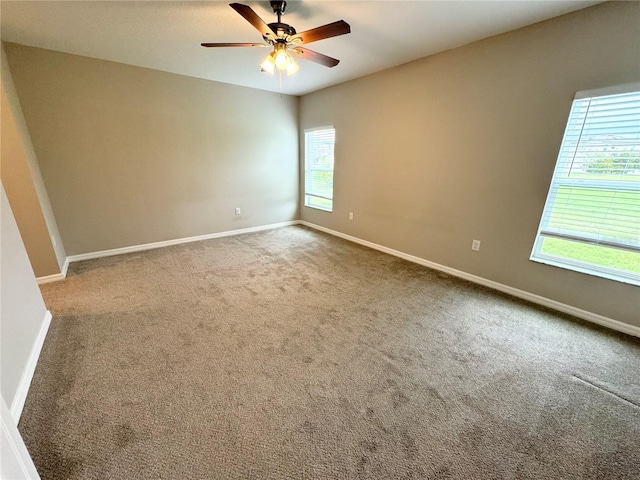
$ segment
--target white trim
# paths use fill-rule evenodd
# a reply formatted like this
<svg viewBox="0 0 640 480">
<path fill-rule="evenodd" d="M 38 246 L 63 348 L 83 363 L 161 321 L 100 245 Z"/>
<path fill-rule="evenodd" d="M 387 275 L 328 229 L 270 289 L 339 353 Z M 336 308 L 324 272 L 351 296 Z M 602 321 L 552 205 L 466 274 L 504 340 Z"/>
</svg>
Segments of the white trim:
<svg viewBox="0 0 640 480">
<path fill-rule="evenodd" d="M 63 265 L 61 273 L 60 273 L 39 277 L 36 279 L 39 286 L 40 285 L 60 281 L 65 279 L 68 269 L 69 263 L 69 259 L 70 258 L 66 257 Z"/>
<path fill-rule="evenodd" d="M 20 418 L 37 364 L 41 352 L 52 318 L 51 312 L 47 309 L 41 327 L 31 351 L 17 388 L 13 399 L 11 403 L 10 412 L 12 417 L 17 424 Z"/>
<path fill-rule="evenodd" d="M 621 94 L 628 93 L 636 91 L 640 91 L 640 81 L 632 83 L 589 90 L 576 92 L 574 99 L 580 99 L 592 97 L 597 97 L 617 94 Z"/>
<path fill-rule="evenodd" d="M 529 260 L 556 267 L 579 272 L 585 274 L 607 279 L 629 284 L 631 285 L 640 286 L 640 274 L 633 272 L 622 272 L 602 266 L 594 266 L 579 261 L 568 258 L 552 256 L 551 254 L 539 253 L 536 256 L 532 255 Z"/>
<path fill-rule="evenodd" d="M 0 451 L 0 478 L 7 479 L 11 478 L 25 480 L 30 480 L 41 479 L 32 460 L 15 423 L 5 402 L 5 398 L 1 398 L 0 427 L 1 443 L 3 448 Z"/>
<path fill-rule="evenodd" d="M 50 283 L 58 281 L 63 280 L 65 279 L 65 275 L 61 273 L 57 273 L 59 274 L 54 274 L 46 276 L 39 277 L 36 279 L 39 286 L 40 285 Z"/>
<path fill-rule="evenodd" d="M 383 252 L 449 274 L 511 295 L 592 322 L 633 336 L 640 337 L 640 327 L 632 325 L 584 310 L 541 296 L 537 295 L 455 269 L 386 247 L 317 225 L 301 220 L 300 224 Z"/>
<path fill-rule="evenodd" d="M 319 130 L 326 130 L 330 129 L 335 130 L 335 126 L 333 125 L 328 125 L 324 126 L 321 126 L 309 128 L 304 130 L 304 133 L 311 132 Z"/>
<path fill-rule="evenodd" d="M 67 256 L 68 263 L 105 257 L 137 252 L 192 242 L 237 235 L 248 233 L 295 225 L 300 222 L 295 220 L 279 223 L 246 228 L 196 236 L 157 242 L 113 249 L 82 254 Z"/>
</svg>

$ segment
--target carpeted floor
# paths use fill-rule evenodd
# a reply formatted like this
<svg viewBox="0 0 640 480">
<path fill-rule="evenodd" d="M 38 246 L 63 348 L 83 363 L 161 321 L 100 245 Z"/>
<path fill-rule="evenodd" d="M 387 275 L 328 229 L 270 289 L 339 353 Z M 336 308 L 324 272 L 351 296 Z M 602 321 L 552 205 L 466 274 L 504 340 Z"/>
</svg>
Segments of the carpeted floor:
<svg viewBox="0 0 640 480">
<path fill-rule="evenodd" d="M 570 479 L 640 479 L 640 340 L 599 328 L 399 259 L 302 227 L 292 227 L 219 239 L 73 264 L 66 281 L 41 286 L 53 318 L 19 427 L 43 479 Z"/>
</svg>

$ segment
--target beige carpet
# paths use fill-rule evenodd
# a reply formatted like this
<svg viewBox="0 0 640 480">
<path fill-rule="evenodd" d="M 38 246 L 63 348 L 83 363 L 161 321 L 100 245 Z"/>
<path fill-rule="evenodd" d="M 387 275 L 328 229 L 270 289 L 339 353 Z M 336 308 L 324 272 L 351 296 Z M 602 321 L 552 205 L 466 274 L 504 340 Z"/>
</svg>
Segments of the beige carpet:
<svg viewBox="0 0 640 480">
<path fill-rule="evenodd" d="M 257 233 L 72 264 L 67 280 L 41 287 L 54 316 L 19 427 L 43 479 L 449 479 L 640 479 L 640 341 L 526 303 L 370 249 L 298 226 Z"/>
</svg>

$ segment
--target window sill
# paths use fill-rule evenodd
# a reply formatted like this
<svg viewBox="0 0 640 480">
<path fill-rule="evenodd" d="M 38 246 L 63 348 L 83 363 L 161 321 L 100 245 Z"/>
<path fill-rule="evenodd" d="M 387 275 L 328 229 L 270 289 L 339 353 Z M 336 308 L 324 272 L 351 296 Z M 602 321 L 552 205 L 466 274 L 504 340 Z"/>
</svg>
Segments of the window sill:
<svg viewBox="0 0 640 480">
<path fill-rule="evenodd" d="M 530 257 L 530 260 L 535 262 L 585 274 L 636 286 L 640 286 L 640 274 L 629 274 L 629 276 L 619 274 L 613 271 L 608 272 L 596 270 L 587 264 L 581 264 L 581 263 L 562 258 L 543 255 L 539 255 Z"/>
<path fill-rule="evenodd" d="M 321 206 L 307 205 L 305 204 L 304 206 L 308 208 L 310 208 L 323 211 L 330 213 L 333 211 L 332 208 L 322 207 Z"/>
</svg>

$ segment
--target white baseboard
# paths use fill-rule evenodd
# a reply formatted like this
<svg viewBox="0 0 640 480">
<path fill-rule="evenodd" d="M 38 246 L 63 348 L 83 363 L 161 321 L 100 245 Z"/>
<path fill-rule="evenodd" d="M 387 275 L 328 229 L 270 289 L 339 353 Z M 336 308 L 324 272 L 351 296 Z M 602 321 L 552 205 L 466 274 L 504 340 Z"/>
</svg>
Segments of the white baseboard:
<svg viewBox="0 0 640 480">
<path fill-rule="evenodd" d="M 299 224 L 354 242 L 397 257 L 473 282 L 546 307 L 616 330 L 633 336 L 640 337 L 640 327 L 635 326 L 581 309 L 541 296 L 521 290 L 490 280 L 458 270 L 383 246 L 311 223 L 300 220 Z"/>
<path fill-rule="evenodd" d="M 39 277 L 36 278 L 38 285 L 40 285 L 59 281 L 61 280 L 65 280 L 69 264 L 69 259 L 66 257 L 60 273 Z"/>
<path fill-rule="evenodd" d="M 181 244 L 223 237 L 255 232 L 299 224 L 298 220 L 246 228 L 196 236 L 131 246 L 83 254 L 68 256 L 67 259 L 68 263 L 76 262 L 86 260 L 137 252 L 164 247 Z"/>
<path fill-rule="evenodd" d="M 39 277 L 36 279 L 39 286 L 40 285 L 50 283 L 62 280 L 66 279 L 65 278 L 65 274 L 61 273 L 57 273 L 59 274 L 54 274 L 46 276 Z"/>
<path fill-rule="evenodd" d="M 24 406 L 31 383 L 44 342 L 52 319 L 51 312 L 47 310 L 43 319 L 41 327 L 31 351 L 24 370 L 21 377 L 10 408 L 10 413 L 16 424 L 18 423 Z"/>
<path fill-rule="evenodd" d="M 300 224 L 383 252 L 452 275 L 511 295 L 612 329 L 631 335 L 640 337 L 640 327 L 632 325 L 581 309 L 541 296 L 521 290 L 481 277 L 458 270 L 418 257 L 380 245 L 308 222 L 299 220 L 285 222 L 222 232 L 132 246 L 77 255 L 68 256 L 63 267 L 63 273 L 39 278 L 37 283 L 41 284 L 64 279 L 69 263 L 74 262 L 141 251 L 186 243 L 254 232 L 289 226 Z"/>
</svg>

